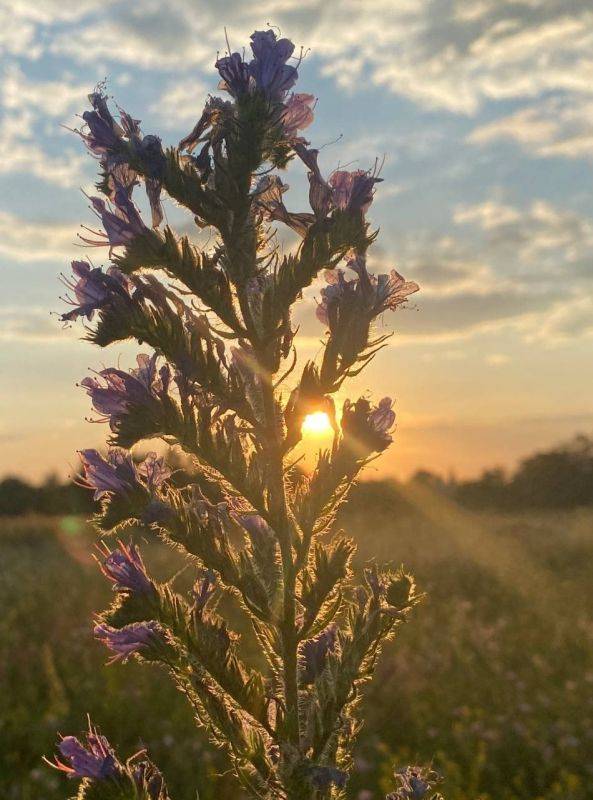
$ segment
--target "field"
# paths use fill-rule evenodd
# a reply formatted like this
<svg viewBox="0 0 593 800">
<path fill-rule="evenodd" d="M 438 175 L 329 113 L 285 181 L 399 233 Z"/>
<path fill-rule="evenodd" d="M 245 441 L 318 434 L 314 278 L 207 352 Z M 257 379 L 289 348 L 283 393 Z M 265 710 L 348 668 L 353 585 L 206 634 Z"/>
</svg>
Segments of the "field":
<svg viewBox="0 0 593 800">
<path fill-rule="evenodd" d="M 402 489 L 379 483 L 359 487 L 342 523 L 360 544 L 360 563 L 373 556 L 409 567 L 429 597 L 383 655 L 375 682 L 367 688 L 365 719 L 348 796 L 362 800 L 379 800 L 389 788 L 392 766 L 429 760 L 446 778 L 442 790 L 448 800 L 585 800 L 593 795 L 593 510 L 557 514 L 501 515 L 470 514 L 418 485 Z M 91 640 L 91 613 L 105 606 L 110 592 L 90 556 L 92 534 L 79 518 L 3 520 L 0 526 L 0 797 L 4 800 L 57 800 L 73 794 L 73 785 L 43 764 L 40 757 L 52 755 L 57 732 L 80 732 L 88 711 L 122 753 L 130 755 L 146 745 L 167 776 L 173 799 L 194 800 L 196 784 L 201 800 L 240 797 L 229 775 L 213 779 L 225 766 L 193 726 L 190 711 L 160 671 L 135 664 L 106 666 L 105 651 Z M 159 546 L 146 546 L 147 561 L 160 578 L 171 577 L 179 567 L 174 555 Z M 186 572 L 177 578 L 181 584 L 190 580 Z"/>
</svg>

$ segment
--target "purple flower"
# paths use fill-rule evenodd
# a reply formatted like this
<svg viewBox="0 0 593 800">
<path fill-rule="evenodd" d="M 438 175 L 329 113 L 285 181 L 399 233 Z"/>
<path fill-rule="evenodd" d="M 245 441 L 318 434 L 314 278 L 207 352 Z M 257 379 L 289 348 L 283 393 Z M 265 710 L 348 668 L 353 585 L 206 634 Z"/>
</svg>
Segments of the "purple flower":
<svg viewBox="0 0 593 800">
<path fill-rule="evenodd" d="M 70 280 L 63 277 L 63 282 L 74 294 L 74 299 L 67 296 L 61 299 L 73 306 L 72 310 L 61 315 L 61 321 L 74 321 L 80 316 L 92 320 L 94 312 L 107 306 L 117 298 L 121 298 L 127 302 L 131 302 L 131 284 L 128 278 L 115 267 L 109 267 L 106 273 L 99 268 L 93 268 L 85 261 L 71 261 L 71 268 L 77 280 Z"/>
<path fill-rule="evenodd" d="M 76 737 L 71 736 L 63 737 L 58 746 L 61 755 L 68 760 L 69 765 L 62 762 L 57 759 L 53 765 L 73 778 L 88 778 L 96 780 L 104 780 L 109 778 L 116 777 L 122 773 L 122 766 L 117 760 L 116 756 L 107 739 L 89 725 L 89 730 L 86 736 L 87 743 L 85 747 Z"/>
<path fill-rule="evenodd" d="M 358 212 L 364 215 L 372 203 L 374 191 L 373 190 L 374 184 L 382 180 L 367 171 L 357 170 L 352 172 L 337 170 L 329 177 L 329 184 L 332 190 L 332 202 L 336 208 L 354 213 Z"/>
<path fill-rule="evenodd" d="M 80 482 L 82 486 L 95 490 L 94 499 L 98 500 L 106 494 L 128 495 L 138 490 L 147 490 L 151 494 L 170 476 L 171 472 L 162 458 L 157 458 L 156 453 L 149 453 L 141 464 L 135 465 L 129 452 L 118 448 L 112 448 L 108 451 L 106 459 L 102 457 L 97 450 L 91 449 L 80 451 L 84 474 Z"/>
<path fill-rule="evenodd" d="M 310 770 L 311 780 L 315 787 L 323 791 L 329 789 L 332 784 L 339 788 L 344 788 L 346 784 L 348 777 L 347 773 L 335 767 L 329 766 L 324 766 L 314 765 Z"/>
<path fill-rule="evenodd" d="M 286 63 L 294 52 L 294 44 L 287 39 L 278 40 L 272 30 L 254 32 L 251 37 L 251 46 L 254 57 L 248 65 L 239 53 L 235 52 L 217 60 L 215 65 L 221 77 L 219 88 L 227 90 L 235 99 L 256 90 L 261 92 L 270 102 L 281 102 L 296 82 L 298 75 L 297 68 Z"/>
<path fill-rule="evenodd" d="M 109 663 L 119 660 L 126 661 L 131 655 L 153 647 L 157 647 L 165 642 L 163 627 L 155 620 L 129 624 L 118 630 L 106 624 L 97 624 L 94 628 L 94 636 L 115 654 Z"/>
<path fill-rule="evenodd" d="M 138 488 L 138 478 L 135 466 L 129 453 L 119 448 L 112 448 L 108 451 L 106 459 L 102 457 L 97 450 L 89 449 L 80 451 L 84 474 L 80 484 L 94 491 L 94 499 L 97 500 L 109 493 L 121 495 L 129 494 Z"/>
<path fill-rule="evenodd" d="M 249 73 L 254 79 L 257 87 L 272 101 L 281 100 L 296 82 L 298 75 L 297 68 L 286 64 L 294 51 L 294 44 L 285 38 L 278 40 L 273 30 L 269 29 L 265 31 L 255 31 L 251 37 L 251 46 L 254 58 L 249 65 Z"/>
<path fill-rule="evenodd" d="M 166 394 L 170 378 L 169 366 L 162 367 L 158 377 L 156 369 L 157 355 L 149 356 L 141 354 L 137 356 L 138 368 L 128 372 L 113 368 L 107 368 L 98 373 L 98 378 L 85 378 L 80 382 L 91 398 L 94 409 L 101 415 L 102 421 L 109 420 L 112 431 L 117 429 L 119 419 L 127 413 L 132 406 L 150 408 Z"/>
<path fill-rule="evenodd" d="M 383 273 L 376 276 L 367 272 L 365 256 L 356 255 L 347 261 L 348 266 L 357 274 L 361 287 L 367 298 L 373 318 L 386 310 L 393 310 L 407 301 L 408 296 L 418 291 L 420 287 L 416 282 L 406 280 L 393 268 L 388 275 Z"/>
<path fill-rule="evenodd" d="M 346 263 L 356 274 L 355 278 L 346 280 L 343 270 L 326 270 L 325 275 L 328 286 L 321 290 L 321 301 L 317 306 L 316 317 L 334 333 L 338 328 L 342 315 L 342 309 L 350 315 L 354 314 L 357 319 L 369 322 L 386 310 L 394 310 L 407 301 L 408 296 L 419 290 L 418 284 L 404 279 L 395 269 L 388 274 L 380 274 L 376 276 L 367 271 L 364 256 L 354 256 Z"/>
<path fill-rule="evenodd" d="M 296 137 L 298 131 L 306 129 L 313 122 L 314 118 L 313 109 L 316 99 L 313 95 L 305 93 L 297 93 L 291 95 L 285 104 L 285 109 L 282 115 L 282 122 L 285 134 L 289 138 Z"/>
<path fill-rule="evenodd" d="M 379 403 L 376 409 L 371 412 L 368 417 L 369 423 L 375 432 L 381 435 L 389 433 L 395 424 L 396 415 L 392 408 L 393 403 L 392 399 L 388 397 L 384 397 Z"/>
<path fill-rule="evenodd" d="M 233 53 L 216 61 L 215 66 L 221 77 L 221 82 L 218 87 L 229 92 L 233 97 L 237 98 L 248 92 L 250 87 L 250 78 L 249 67 L 243 60 L 239 53 Z"/>
<path fill-rule="evenodd" d="M 96 239 L 80 237 L 85 243 L 94 246 L 110 246 L 110 252 L 115 247 L 128 245 L 135 237 L 147 234 L 149 230 L 142 220 L 136 207 L 129 197 L 128 193 L 122 185 L 117 184 L 113 198 L 114 208 L 110 209 L 103 199 L 96 197 L 91 197 L 92 208 L 101 221 L 105 232 L 87 229 L 91 233 L 100 238 Z"/>
<path fill-rule="evenodd" d="M 148 490 L 152 494 L 172 475 L 171 470 L 165 462 L 164 458 L 160 458 L 153 452 L 149 452 L 143 462 L 138 465 L 137 470 L 138 474 L 144 481 Z"/>
<path fill-rule="evenodd" d="M 321 674 L 325 666 L 328 653 L 335 651 L 337 640 L 337 634 L 336 625 L 330 625 L 315 638 L 305 641 L 301 647 L 302 668 L 301 675 L 301 681 L 303 685 L 312 684 Z"/>
<path fill-rule="evenodd" d="M 392 400 L 386 397 L 381 402 L 378 407 L 372 407 L 369 401 L 365 398 L 361 398 L 352 404 L 348 399 L 344 403 L 341 424 L 343 434 L 350 448 L 354 450 L 357 455 L 364 458 L 369 451 L 383 452 L 393 441 L 391 433 L 395 420 L 395 412 L 391 410 Z"/>
<path fill-rule="evenodd" d="M 118 146 L 124 132 L 122 128 L 114 119 L 108 108 L 106 96 L 100 91 L 96 91 L 87 96 L 93 108 L 93 111 L 85 111 L 82 116 L 88 130 L 78 132 L 91 152 L 97 155 L 101 155 Z"/>
<path fill-rule="evenodd" d="M 118 541 L 119 547 L 111 552 L 105 547 L 106 555 L 101 564 L 101 572 L 114 584 L 114 588 L 118 591 L 129 592 L 137 594 L 148 594 L 153 592 L 154 586 L 148 575 L 138 548 L 132 543 L 125 545 L 122 541 Z"/>
</svg>

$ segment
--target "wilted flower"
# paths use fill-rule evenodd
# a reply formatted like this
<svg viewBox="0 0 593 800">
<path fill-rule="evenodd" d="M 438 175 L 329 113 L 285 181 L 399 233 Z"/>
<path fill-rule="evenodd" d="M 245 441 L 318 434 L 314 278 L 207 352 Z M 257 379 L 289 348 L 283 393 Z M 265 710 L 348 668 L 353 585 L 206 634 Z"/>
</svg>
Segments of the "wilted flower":
<svg viewBox="0 0 593 800">
<path fill-rule="evenodd" d="M 101 563 L 101 571 L 114 584 L 114 588 L 118 591 L 129 592 L 137 594 L 146 594 L 154 592 L 154 585 L 148 576 L 139 549 L 132 543 L 126 545 L 120 540 L 119 547 L 110 552 L 106 546 L 105 557 Z"/>
<path fill-rule="evenodd" d="M 118 184 L 113 197 L 114 209 L 110 209 L 104 200 L 95 196 L 90 198 L 93 209 L 102 222 L 105 231 L 95 231 L 87 228 L 89 232 L 100 238 L 94 239 L 79 237 L 86 243 L 93 246 L 110 246 L 110 251 L 117 246 L 126 246 L 137 236 L 145 235 L 149 230 L 142 220 L 136 207 L 129 197 L 124 187 Z"/>
<path fill-rule="evenodd" d="M 208 601 L 216 591 L 216 575 L 212 570 L 206 569 L 201 570 L 198 578 L 194 584 L 192 591 L 192 595 L 194 599 L 194 610 L 201 614 Z"/>
<path fill-rule="evenodd" d="M 342 337 L 344 348 L 351 349 L 354 354 L 364 349 L 367 343 L 370 323 L 385 310 L 393 310 L 406 302 L 409 296 L 419 290 L 418 284 L 404 279 L 395 269 L 389 274 L 373 275 L 367 271 L 365 260 L 363 256 L 358 255 L 348 260 L 347 264 L 356 274 L 355 278 L 347 280 L 343 270 L 327 270 L 325 275 L 328 285 L 321 290 L 321 302 L 317 305 L 316 315 L 320 322 L 328 327 L 331 333 Z"/>
<path fill-rule="evenodd" d="M 358 212 L 364 215 L 372 203 L 374 184 L 383 180 L 364 170 L 348 171 L 337 170 L 329 177 L 329 184 L 332 190 L 332 204 L 337 208 L 351 212 Z"/>
<path fill-rule="evenodd" d="M 313 684 L 322 672 L 325 666 L 328 653 L 334 651 L 337 643 L 337 632 L 336 625 L 330 625 L 315 638 L 303 642 L 301 649 L 302 664 L 301 679 L 302 685 Z"/>
<path fill-rule="evenodd" d="M 229 101 L 225 101 L 218 97 L 209 97 L 205 105 L 202 115 L 190 133 L 179 142 L 178 148 L 180 151 L 185 150 L 191 153 L 201 141 L 207 140 L 207 147 L 209 146 L 212 133 L 202 139 L 204 133 L 208 130 L 216 126 L 220 120 L 231 113 L 232 105 Z"/>
<path fill-rule="evenodd" d="M 324 766 L 314 765 L 310 770 L 311 781 L 315 787 L 323 791 L 328 789 L 332 784 L 339 788 L 344 788 L 348 779 L 347 773 L 335 767 L 329 766 Z"/>
<path fill-rule="evenodd" d="M 285 109 L 282 114 L 282 123 L 286 137 L 291 138 L 296 137 L 298 131 L 306 129 L 314 121 L 313 107 L 315 103 L 315 96 L 307 93 L 297 93 L 291 95 L 285 103 Z"/>
<path fill-rule="evenodd" d="M 304 236 L 315 219 L 314 215 L 307 213 L 293 213 L 288 211 L 283 203 L 282 196 L 289 188 L 277 175 L 263 176 L 259 181 L 253 193 L 253 207 L 261 213 L 264 219 L 282 222 L 296 231 L 299 235 Z"/>
<path fill-rule="evenodd" d="M 71 269 L 78 280 L 69 280 L 63 277 L 63 282 L 74 294 L 75 300 L 67 296 L 62 299 L 74 306 L 72 310 L 61 315 L 61 321 L 74 321 L 80 316 L 85 317 L 90 321 L 93 317 L 95 311 L 102 309 L 111 304 L 116 298 L 122 298 L 127 302 L 131 302 L 131 284 L 129 279 L 119 270 L 111 265 L 105 273 L 99 268 L 92 268 L 87 261 L 71 261 Z"/>
<path fill-rule="evenodd" d="M 115 368 L 106 368 L 98 373 L 98 378 L 85 378 L 80 382 L 91 398 L 94 409 L 101 415 L 103 420 L 109 420 L 112 430 L 117 430 L 118 420 L 128 412 L 131 407 L 143 406 L 149 408 L 166 395 L 170 379 L 170 370 L 165 364 L 157 374 L 156 366 L 157 355 L 150 356 L 141 354 L 137 356 L 138 368 L 128 372 Z"/>
<path fill-rule="evenodd" d="M 103 623 L 95 625 L 94 630 L 95 637 L 115 653 L 110 663 L 119 660 L 126 661 L 132 654 L 141 652 L 149 648 L 157 647 L 165 643 L 165 638 L 164 630 L 160 624 L 152 620 L 127 625 L 122 628 L 117 629 Z"/>
<path fill-rule="evenodd" d="M 97 780 L 104 780 L 115 777 L 121 774 L 123 769 L 107 739 L 101 735 L 89 724 L 89 730 L 86 736 L 86 747 L 75 737 L 71 736 L 63 737 L 58 746 L 60 753 L 70 764 L 66 764 L 57 759 L 53 765 L 73 778 L 87 778 Z"/>
<path fill-rule="evenodd" d="M 418 283 L 411 281 L 407 281 L 394 269 L 388 274 L 382 273 L 376 276 L 368 273 L 364 256 L 357 254 L 348 260 L 347 264 L 358 276 L 361 288 L 373 317 L 377 316 L 386 310 L 394 310 L 399 306 L 406 302 L 408 297 L 419 290 Z"/>
</svg>

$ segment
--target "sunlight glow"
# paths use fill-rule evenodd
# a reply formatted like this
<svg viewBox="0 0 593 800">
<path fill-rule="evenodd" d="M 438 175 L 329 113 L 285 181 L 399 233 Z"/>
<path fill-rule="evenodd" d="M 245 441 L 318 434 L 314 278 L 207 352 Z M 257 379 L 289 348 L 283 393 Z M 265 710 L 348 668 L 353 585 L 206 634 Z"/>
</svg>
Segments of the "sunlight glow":
<svg viewBox="0 0 593 800">
<path fill-rule="evenodd" d="M 324 412 L 319 411 L 310 414 L 305 417 L 302 427 L 302 431 L 303 435 L 320 436 L 328 435 L 332 433 L 332 427 L 328 415 Z"/>
</svg>

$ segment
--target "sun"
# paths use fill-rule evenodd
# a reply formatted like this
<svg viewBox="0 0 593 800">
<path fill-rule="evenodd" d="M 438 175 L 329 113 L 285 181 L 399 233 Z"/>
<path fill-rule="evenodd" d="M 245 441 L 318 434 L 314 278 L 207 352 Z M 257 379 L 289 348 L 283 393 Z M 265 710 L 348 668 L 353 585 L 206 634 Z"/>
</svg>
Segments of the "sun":
<svg viewBox="0 0 593 800">
<path fill-rule="evenodd" d="M 302 425 L 302 431 L 303 435 L 318 436 L 324 436 L 332 433 L 332 427 L 327 413 L 320 411 L 306 415 Z"/>
</svg>

